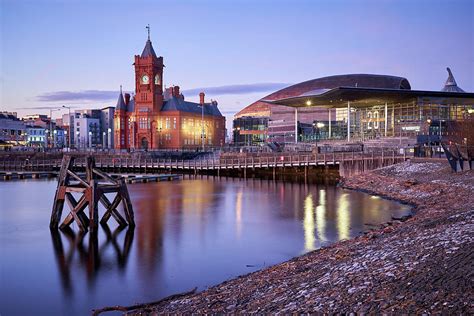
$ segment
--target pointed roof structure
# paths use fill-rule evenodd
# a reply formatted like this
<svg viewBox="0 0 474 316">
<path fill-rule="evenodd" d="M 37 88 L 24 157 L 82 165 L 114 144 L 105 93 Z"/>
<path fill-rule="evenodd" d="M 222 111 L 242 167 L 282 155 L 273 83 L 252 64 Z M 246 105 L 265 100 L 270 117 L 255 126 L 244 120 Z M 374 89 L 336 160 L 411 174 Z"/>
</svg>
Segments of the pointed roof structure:
<svg viewBox="0 0 474 316">
<path fill-rule="evenodd" d="M 122 91 L 122 86 L 120 86 L 120 93 L 117 102 L 116 106 L 116 110 L 125 110 L 126 112 L 127 108 L 124 99 Z"/>
<path fill-rule="evenodd" d="M 444 88 L 440 91 L 447 92 L 465 92 L 464 90 L 457 86 L 457 84 L 451 71 L 449 67 L 447 67 L 448 74 L 448 78 L 447 79 Z"/>
<path fill-rule="evenodd" d="M 145 27 L 147 28 L 148 36 L 146 44 L 143 51 L 141 55 L 142 58 L 150 56 L 152 56 L 155 58 L 157 58 L 157 56 L 153 48 L 152 43 L 150 39 L 150 28 L 149 24 Z"/>
</svg>

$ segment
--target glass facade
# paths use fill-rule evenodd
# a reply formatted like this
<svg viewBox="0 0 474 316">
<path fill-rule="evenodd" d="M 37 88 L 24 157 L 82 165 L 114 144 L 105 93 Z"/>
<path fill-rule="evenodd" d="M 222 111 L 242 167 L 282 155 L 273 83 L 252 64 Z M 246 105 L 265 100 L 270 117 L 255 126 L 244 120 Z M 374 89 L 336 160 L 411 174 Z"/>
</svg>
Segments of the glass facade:
<svg viewBox="0 0 474 316">
<path fill-rule="evenodd" d="M 446 131 L 446 127 L 449 122 L 466 120 L 469 116 L 469 112 L 474 113 L 474 99 L 472 104 L 440 103 L 441 100 L 420 98 L 411 102 L 392 104 L 378 104 L 361 106 L 356 104 L 350 106 L 350 115 L 349 119 L 350 129 L 350 139 L 355 141 L 360 139 L 361 141 L 386 137 L 415 137 L 421 135 L 439 135 Z M 347 129 L 348 113 L 348 108 L 336 108 L 336 120 L 331 122 L 331 131 L 329 131 L 329 122 L 315 122 L 315 125 L 319 123 L 321 128 L 315 128 L 319 135 L 318 139 L 347 139 L 348 127 Z"/>
<path fill-rule="evenodd" d="M 234 144 L 239 145 L 254 145 L 258 144 L 265 143 L 268 137 L 267 131 L 268 129 L 268 117 L 240 117 L 233 120 L 233 140 Z"/>
</svg>

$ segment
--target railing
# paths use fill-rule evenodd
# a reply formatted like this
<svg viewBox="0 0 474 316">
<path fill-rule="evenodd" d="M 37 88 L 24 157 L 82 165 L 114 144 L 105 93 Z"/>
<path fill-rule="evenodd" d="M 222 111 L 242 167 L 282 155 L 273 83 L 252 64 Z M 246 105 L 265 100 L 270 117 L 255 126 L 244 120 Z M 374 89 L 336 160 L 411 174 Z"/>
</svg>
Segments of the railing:
<svg viewBox="0 0 474 316">
<path fill-rule="evenodd" d="M 282 155 L 276 154 L 260 157 L 256 156 L 250 157 L 231 157 L 213 158 L 197 160 L 156 159 L 148 158 L 96 157 L 96 165 L 98 168 L 111 169 L 139 169 L 147 172 L 148 169 L 204 170 L 254 168 L 315 166 L 320 165 L 335 165 L 350 161 L 367 161 L 379 159 L 395 162 L 406 158 L 405 154 L 400 154 L 395 151 L 382 151 L 377 153 L 346 152 L 334 153 L 298 154 L 300 153 Z M 57 170 L 61 167 L 61 159 L 38 159 L 36 160 L 0 161 L 0 170 L 6 170 L 48 171 Z M 86 158 L 76 158 L 75 163 L 75 167 L 85 167 L 86 163 Z"/>
</svg>

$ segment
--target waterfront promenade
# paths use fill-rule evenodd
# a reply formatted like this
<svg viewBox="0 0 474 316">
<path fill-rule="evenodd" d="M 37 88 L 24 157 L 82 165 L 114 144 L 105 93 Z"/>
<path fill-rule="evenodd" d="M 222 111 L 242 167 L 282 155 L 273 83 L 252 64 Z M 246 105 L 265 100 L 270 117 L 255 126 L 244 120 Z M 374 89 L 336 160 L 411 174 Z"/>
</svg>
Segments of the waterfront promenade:
<svg viewBox="0 0 474 316">
<path fill-rule="evenodd" d="M 240 171 L 244 177 L 249 173 L 258 170 L 266 170 L 274 174 L 286 168 L 302 168 L 302 172 L 306 176 L 310 168 L 327 167 L 337 167 L 341 176 L 347 176 L 405 161 L 409 157 L 391 149 L 374 152 L 341 152 L 319 153 L 305 153 L 295 152 L 264 154 L 244 156 L 238 154 L 232 155 L 226 155 L 218 158 L 210 157 L 198 159 L 182 159 L 143 157 L 131 157 L 127 155 L 96 155 L 96 167 L 108 172 L 130 172 L 149 173 L 160 172 L 164 170 L 172 170 L 190 173 L 214 173 L 218 175 L 222 172 L 229 171 Z M 8 159 L 0 159 L 0 170 L 9 171 L 59 171 L 61 164 L 61 154 L 43 156 L 31 159 L 20 159 L 13 155 Z M 77 157 L 75 167 L 84 169 L 86 165 L 86 158 Z"/>
<path fill-rule="evenodd" d="M 363 191 L 411 204 L 414 209 L 414 217 L 407 219 L 396 219 L 360 237 L 317 250 L 284 263 L 228 281 L 199 293 L 194 293 L 131 309 L 121 308 L 133 314 L 152 313 L 271 313 L 275 312 L 376 313 L 417 313 L 474 314 L 473 268 L 472 270 L 474 239 L 474 172 L 451 173 L 447 162 L 419 161 L 398 164 L 349 178 L 342 184 L 345 188 Z"/>
</svg>

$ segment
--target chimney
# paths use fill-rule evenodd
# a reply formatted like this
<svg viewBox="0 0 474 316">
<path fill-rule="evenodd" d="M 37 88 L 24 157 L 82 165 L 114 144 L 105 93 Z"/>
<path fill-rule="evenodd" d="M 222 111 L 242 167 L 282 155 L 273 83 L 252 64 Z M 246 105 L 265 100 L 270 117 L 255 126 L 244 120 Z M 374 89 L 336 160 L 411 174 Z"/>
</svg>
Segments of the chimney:
<svg viewBox="0 0 474 316">
<path fill-rule="evenodd" d="M 130 101 L 130 99 L 131 97 L 129 93 L 125 93 L 124 97 L 125 95 L 125 103 L 128 107 L 128 105 Z"/>
<path fill-rule="evenodd" d="M 204 102 L 205 98 L 205 94 L 204 92 L 200 92 L 199 94 L 200 100 L 200 104 L 203 105 L 205 101 Z"/>
<path fill-rule="evenodd" d="M 179 98 L 180 93 L 179 89 L 180 91 L 180 87 L 178 86 L 174 86 L 173 89 L 173 96 Z"/>
</svg>

